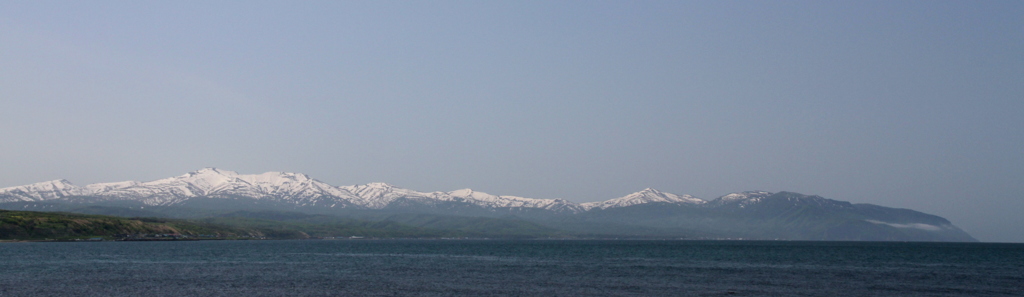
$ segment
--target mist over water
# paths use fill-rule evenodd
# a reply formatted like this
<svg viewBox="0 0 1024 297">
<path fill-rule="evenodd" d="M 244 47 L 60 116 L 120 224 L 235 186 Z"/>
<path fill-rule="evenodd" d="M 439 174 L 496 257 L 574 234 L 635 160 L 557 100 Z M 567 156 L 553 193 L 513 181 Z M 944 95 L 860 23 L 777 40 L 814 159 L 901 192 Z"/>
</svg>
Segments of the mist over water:
<svg viewBox="0 0 1024 297">
<path fill-rule="evenodd" d="M 327 240 L 317 241 L 100 242 L 96 243 L 5 243 L 0 246 L 0 296 L 430 296 L 464 295 L 471 296 L 505 295 L 560 296 L 581 295 L 596 296 L 870 296 L 1019 296 L 1024 278 L 1024 244 L 930 243 L 712 241 L 553 241 L 455 240 Z"/>
</svg>

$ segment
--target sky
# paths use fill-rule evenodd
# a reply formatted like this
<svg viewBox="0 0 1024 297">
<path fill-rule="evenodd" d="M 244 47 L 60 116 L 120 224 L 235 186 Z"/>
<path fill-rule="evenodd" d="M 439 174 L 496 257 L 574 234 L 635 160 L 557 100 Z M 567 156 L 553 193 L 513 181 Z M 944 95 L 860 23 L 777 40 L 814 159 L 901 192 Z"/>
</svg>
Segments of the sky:
<svg viewBox="0 0 1024 297">
<path fill-rule="evenodd" d="M 752 190 L 789 191 L 846 201 L 912 209 L 942 216 L 982 241 L 1024 242 L 1024 32 L 1024 1 L 95 1 L 1 1 L 0 18 L 0 188 L 64 178 L 78 185 L 129 180 L 150 181 L 213 166 L 249 175 L 269 171 L 300 172 L 336 186 L 383 182 L 419 191 L 448 191 L 467 188 L 494 194 L 588 202 L 616 198 L 648 187 L 710 200 L 729 193 Z"/>
</svg>

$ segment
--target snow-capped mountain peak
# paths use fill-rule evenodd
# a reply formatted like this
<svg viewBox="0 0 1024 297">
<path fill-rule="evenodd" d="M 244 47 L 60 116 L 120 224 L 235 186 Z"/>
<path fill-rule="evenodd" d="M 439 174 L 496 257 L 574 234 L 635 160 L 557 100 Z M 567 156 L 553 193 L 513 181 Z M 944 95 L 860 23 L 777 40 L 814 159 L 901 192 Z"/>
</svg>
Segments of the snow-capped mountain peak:
<svg viewBox="0 0 1024 297">
<path fill-rule="evenodd" d="M 54 180 L 13 187 L 4 188 L 0 189 L 0 196 L 5 196 L 14 197 L 8 199 L 19 201 L 33 201 L 55 199 L 71 196 L 80 195 L 85 190 L 64 179 Z"/>
<path fill-rule="evenodd" d="M 481 192 L 477 192 L 469 188 L 466 188 L 448 192 L 447 194 L 453 197 L 468 199 L 483 200 L 497 200 L 501 196 L 492 195 L 487 193 Z"/>
<path fill-rule="evenodd" d="M 748 205 L 759 203 L 768 197 L 773 195 L 774 193 L 763 191 L 745 191 L 743 192 L 731 193 L 712 200 L 710 205 L 716 206 L 729 205 L 736 205 L 742 208 Z"/>
<path fill-rule="evenodd" d="M 100 183 L 90 184 L 82 187 L 86 189 L 85 193 L 97 193 L 115 190 L 118 189 L 135 186 L 136 186 L 142 183 L 135 181 L 124 181 L 122 182 Z"/>
<path fill-rule="evenodd" d="M 580 204 L 585 209 L 594 209 L 592 208 L 605 209 L 615 207 L 622 207 L 648 203 L 668 203 L 685 204 L 700 205 L 707 202 L 690 195 L 678 195 L 670 193 L 662 192 L 652 188 L 645 189 L 622 197 L 599 202 L 592 202 Z"/>
<path fill-rule="evenodd" d="M 77 188 L 77 187 L 69 181 L 65 179 L 59 179 L 31 184 L 27 185 L 4 188 L 0 188 L 0 192 L 4 192 L 21 189 L 30 190 L 59 190 Z"/>
<path fill-rule="evenodd" d="M 741 192 L 728 194 L 715 199 L 715 201 L 724 202 L 747 201 L 751 202 L 755 202 L 759 201 L 764 198 L 772 195 L 773 193 L 765 191 L 747 191 Z"/>
<path fill-rule="evenodd" d="M 498 195 L 489 194 L 484 192 L 475 191 L 467 188 L 444 193 L 435 193 L 435 197 L 441 200 L 461 201 L 483 206 L 507 208 L 535 208 L 562 211 L 577 212 L 583 210 L 579 205 L 562 199 L 546 199 L 528 198 L 516 196 Z"/>
<path fill-rule="evenodd" d="M 397 189 L 401 189 L 387 183 L 377 182 L 361 185 L 346 186 L 340 187 L 358 196 L 366 198 L 367 197 L 383 197 L 387 195 Z"/>
<path fill-rule="evenodd" d="M 421 199 L 427 196 L 426 194 L 398 187 L 382 182 L 375 182 L 363 185 L 359 185 L 336 187 L 339 189 L 351 193 L 354 204 L 369 208 L 376 209 L 384 208 L 396 200 L 403 198 L 412 199 Z"/>
<path fill-rule="evenodd" d="M 185 174 L 181 176 L 145 183 L 150 185 L 163 184 L 175 184 L 186 183 L 194 186 L 198 189 L 204 191 L 199 195 L 204 195 L 209 194 L 210 190 L 226 183 L 238 182 L 239 174 L 236 172 L 219 170 L 215 168 L 203 168 L 203 169 Z"/>
</svg>

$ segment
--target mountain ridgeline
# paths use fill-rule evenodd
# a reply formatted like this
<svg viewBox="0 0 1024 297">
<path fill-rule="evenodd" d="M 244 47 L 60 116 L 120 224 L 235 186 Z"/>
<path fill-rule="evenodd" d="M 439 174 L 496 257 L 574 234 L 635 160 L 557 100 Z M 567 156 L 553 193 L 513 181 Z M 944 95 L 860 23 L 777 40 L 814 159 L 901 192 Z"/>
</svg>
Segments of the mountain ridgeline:
<svg viewBox="0 0 1024 297">
<path fill-rule="evenodd" d="M 246 220 L 282 225 L 303 226 L 304 230 L 320 230 L 310 226 L 337 226 L 341 224 L 384 224 L 374 227 L 393 228 L 389 236 L 421 237 L 432 236 L 603 238 L 642 238 L 914 241 L 977 241 L 944 218 L 907 209 L 897 209 L 868 204 L 858 204 L 789 192 L 772 193 L 760 191 L 733 193 L 710 201 L 648 189 L 622 197 L 599 202 L 575 203 L 560 199 L 541 199 L 493 195 L 466 189 L 444 192 L 419 192 L 382 183 L 338 187 L 324 183 L 303 174 L 272 172 L 250 175 L 212 168 L 206 168 L 179 176 L 147 182 L 128 181 L 77 186 L 63 179 L 0 189 L 0 209 L 71 212 L 129 217 L 158 217 L 196 220 L 203 219 L 210 223 L 235 223 Z M 334 229 L 323 234 L 349 234 Z"/>
</svg>

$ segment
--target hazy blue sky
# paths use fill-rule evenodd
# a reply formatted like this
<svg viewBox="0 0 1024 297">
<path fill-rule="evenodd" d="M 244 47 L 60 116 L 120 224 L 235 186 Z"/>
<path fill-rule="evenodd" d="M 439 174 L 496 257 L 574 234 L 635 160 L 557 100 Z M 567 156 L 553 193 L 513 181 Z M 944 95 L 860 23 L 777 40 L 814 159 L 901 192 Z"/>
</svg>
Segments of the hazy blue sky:
<svg viewBox="0 0 1024 297">
<path fill-rule="evenodd" d="M 78 184 L 164 178 L 211 166 L 250 174 L 271 171 L 301 172 L 337 186 L 381 181 L 420 191 L 446 191 L 469 187 L 493 194 L 589 201 L 615 198 L 647 187 L 709 199 L 744 190 L 792 191 L 854 202 L 915 209 L 945 217 L 982 240 L 1024 242 L 1024 1 L 663 1 L 510 1 L 229 2 L 225 1 L 2 1 L 0 13 L 0 188 L 62 178 Z"/>
</svg>

